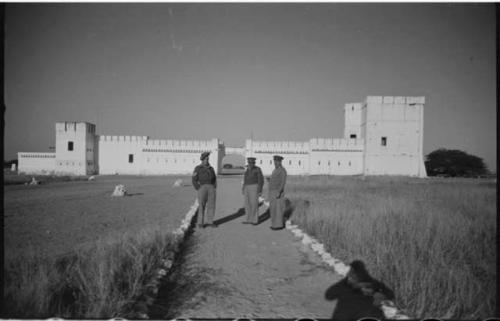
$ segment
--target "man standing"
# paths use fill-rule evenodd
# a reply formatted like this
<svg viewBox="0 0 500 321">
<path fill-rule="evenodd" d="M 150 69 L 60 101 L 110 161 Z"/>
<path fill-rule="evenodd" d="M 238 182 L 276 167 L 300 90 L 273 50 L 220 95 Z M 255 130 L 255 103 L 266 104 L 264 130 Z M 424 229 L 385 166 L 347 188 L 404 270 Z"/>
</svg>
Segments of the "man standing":
<svg viewBox="0 0 500 321">
<path fill-rule="evenodd" d="M 199 205 L 198 212 L 198 227 L 203 228 L 207 226 L 213 227 L 217 227 L 213 222 L 215 211 L 216 194 L 217 180 L 215 172 L 213 168 L 209 163 L 209 156 L 210 152 L 202 152 L 200 159 L 202 162 L 200 165 L 196 166 L 192 175 L 192 183 L 194 187 L 198 192 L 198 201 Z"/>
<path fill-rule="evenodd" d="M 270 203 L 271 229 L 276 230 L 284 229 L 284 189 L 286 181 L 287 172 L 282 166 L 283 157 L 276 155 L 273 157 L 275 168 L 271 175 L 268 188 L 269 192 L 268 199 Z"/>
<path fill-rule="evenodd" d="M 244 197 L 245 208 L 245 212 L 247 215 L 247 219 L 242 224 L 249 224 L 258 225 L 258 198 L 262 195 L 262 191 L 264 182 L 263 175 L 261 169 L 255 165 L 256 158 L 252 157 L 247 157 L 248 166 L 244 174 L 244 178 L 242 190 Z"/>
</svg>

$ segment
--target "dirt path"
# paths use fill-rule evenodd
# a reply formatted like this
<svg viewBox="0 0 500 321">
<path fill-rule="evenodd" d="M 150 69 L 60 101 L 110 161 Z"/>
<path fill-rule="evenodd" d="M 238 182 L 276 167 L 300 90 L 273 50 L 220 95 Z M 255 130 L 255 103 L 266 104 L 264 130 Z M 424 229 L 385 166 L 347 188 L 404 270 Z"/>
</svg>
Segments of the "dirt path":
<svg viewBox="0 0 500 321">
<path fill-rule="evenodd" d="M 267 219 L 257 226 L 242 224 L 245 217 L 243 209 L 243 197 L 241 193 L 241 177 L 220 178 L 217 194 L 217 203 L 216 220 L 219 224 L 218 228 L 197 229 L 191 237 L 180 273 L 175 278 L 176 288 L 165 302 L 176 309 L 167 317 L 188 318 L 295 318 L 299 317 L 322 318 L 330 318 L 335 304 L 325 299 L 324 294 L 328 287 L 341 279 L 331 268 L 321 262 L 314 252 L 308 249 L 287 230 L 274 231 L 269 228 L 271 222 Z M 153 317 L 165 317 L 160 308 Z M 261 205 L 260 214 L 264 214 L 265 208 Z"/>
</svg>

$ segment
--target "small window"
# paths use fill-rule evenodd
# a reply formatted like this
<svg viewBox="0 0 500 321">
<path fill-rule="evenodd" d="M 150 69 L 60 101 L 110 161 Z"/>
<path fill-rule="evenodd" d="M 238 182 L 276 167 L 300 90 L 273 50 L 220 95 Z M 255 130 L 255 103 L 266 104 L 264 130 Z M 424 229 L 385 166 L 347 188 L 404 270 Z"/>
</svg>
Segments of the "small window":
<svg viewBox="0 0 500 321">
<path fill-rule="evenodd" d="M 356 134 L 351 134 L 350 137 L 352 139 L 356 139 Z"/>
<path fill-rule="evenodd" d="M 73 143 L 74 142 L 70 141 L 68 143 L 68 151 L 73 151 L 74 145 L 73 147 Z"/>
<path fill-rule="evenodd" d="M 133 163 L 133 154 L 129 154 L 128 157 L 128 161 L 129 163 Z"/>
<path fill-rule="evenodd" d="M 260 164 L 262 165 L 262 160 L 260 160 Z"/>
<path fill-rule="evenodd" d="M 338 163 L 338 166 L 340 166 L 340 160 Z"/>
<path fill-rule="evenodd" d="M 271 159 L 269 163 L 272 164 L 272 160 Z"/>
<path fill-rule="evenodd" d="M 318 161 L 318 166 L 321 165 L 321 161 Z"/>
<path fill-rule="evenodd" d="M 387 137 L 381 137 L 381 145 L 383 146 L 387 146 Z"/>
<path fill-rule="evenodd" d="M 289 165 L 291 165 L 291 160 L 289 160 Z"/>
<path fill-rule="evenodd" d="M 298 164 L 299 165 L 301 165 L 301 161 L 299 159 Z"/>
<path fill-rule="evenodd" d="M 328 166 L 330 166 L 330 161 L 328 161 Z"/>
<path fill-rule="evenodd" d="M 350 167 L 351 165 L 351 161 L 350 160 L 348 164 L 349 164 Z"/>
</svg>

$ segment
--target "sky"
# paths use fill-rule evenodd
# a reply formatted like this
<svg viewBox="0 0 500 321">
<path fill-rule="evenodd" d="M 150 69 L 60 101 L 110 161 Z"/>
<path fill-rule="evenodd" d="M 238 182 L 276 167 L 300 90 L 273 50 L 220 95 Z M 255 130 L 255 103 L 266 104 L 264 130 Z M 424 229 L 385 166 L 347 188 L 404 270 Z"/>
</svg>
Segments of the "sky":
<svg viewBox="0 0 500 321">
<path fill-rule="evenodd" d="M 201 139 L 221 138 L 226 146 L 243 147 L 245 139 L 303 141 L 318 137 L 342 138 L 344 128 L 343 107 L 345 103 L 361 102 L 368 96 L 425 96 L 424 119 L 424 155 L 438 148 L 459 149 L 483 158 L 490 169 L 496 171 L 496 85 L 495 8 L 493 3 L 474 4 L 444 3 L 315 3 L 148 3 L 6 3 L 5 8 L 5 106 L 4 159 L 15 159 L 18 152 L 48 152 L 55 143 L 55 121 L 87 121 L 97 125 L 96 133 L 104 135 L 139 135 L 157 139 Z"/>
</svg>

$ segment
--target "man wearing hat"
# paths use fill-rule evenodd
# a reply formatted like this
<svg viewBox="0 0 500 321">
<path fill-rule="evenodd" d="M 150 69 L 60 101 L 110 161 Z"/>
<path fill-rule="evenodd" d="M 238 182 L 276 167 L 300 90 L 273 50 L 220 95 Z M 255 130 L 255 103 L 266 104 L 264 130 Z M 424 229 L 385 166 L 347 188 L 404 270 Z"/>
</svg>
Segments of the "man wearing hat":
<svg viewBox="0 0 500 321">
<path fill-rule="evenodd" d="M 255 165 L 256 158 L 252 157 L 247 158 L 248 165 L 246 170 L 244 174 L 244 179 L 243 183 L 242 192 L 244 196 L 245 212 L 247 215 L 246 221 L 243 222 L 243 224 L 249 224 L 258 225 L 258 198 L 262 195 L 262 191 L 264 182 L 262 171 L 259 167 Z"/>
<path fill-rule="evenodd" d="M 275 230 L 284 229 L 284 189 L 286 181 L 287 172 L 282 166 L 283 157 L 276 155 L 273 157 L 275 168 L 272 173 L 269 182 L 268 188 L 269 192 L 268 199 L 270 203 L 271 229 Z"/>
<path fill-rule="evenodd" d="M 213 222 L 215 211 L 216 194 L 217 180 L 215 172 L 213 168 L 209 163 L 209 156 L 210 152 L 202 152 L 200 159 L 202 162 L 200 165 L 196 166 L 192 175 L 192 183 L 194 187 L 198 192 L 198 201 L 199 205 L 198 212 L 198 227 L 202 228 L 207 226 L 216 227 L 216 226 Z"/>
</svg>

